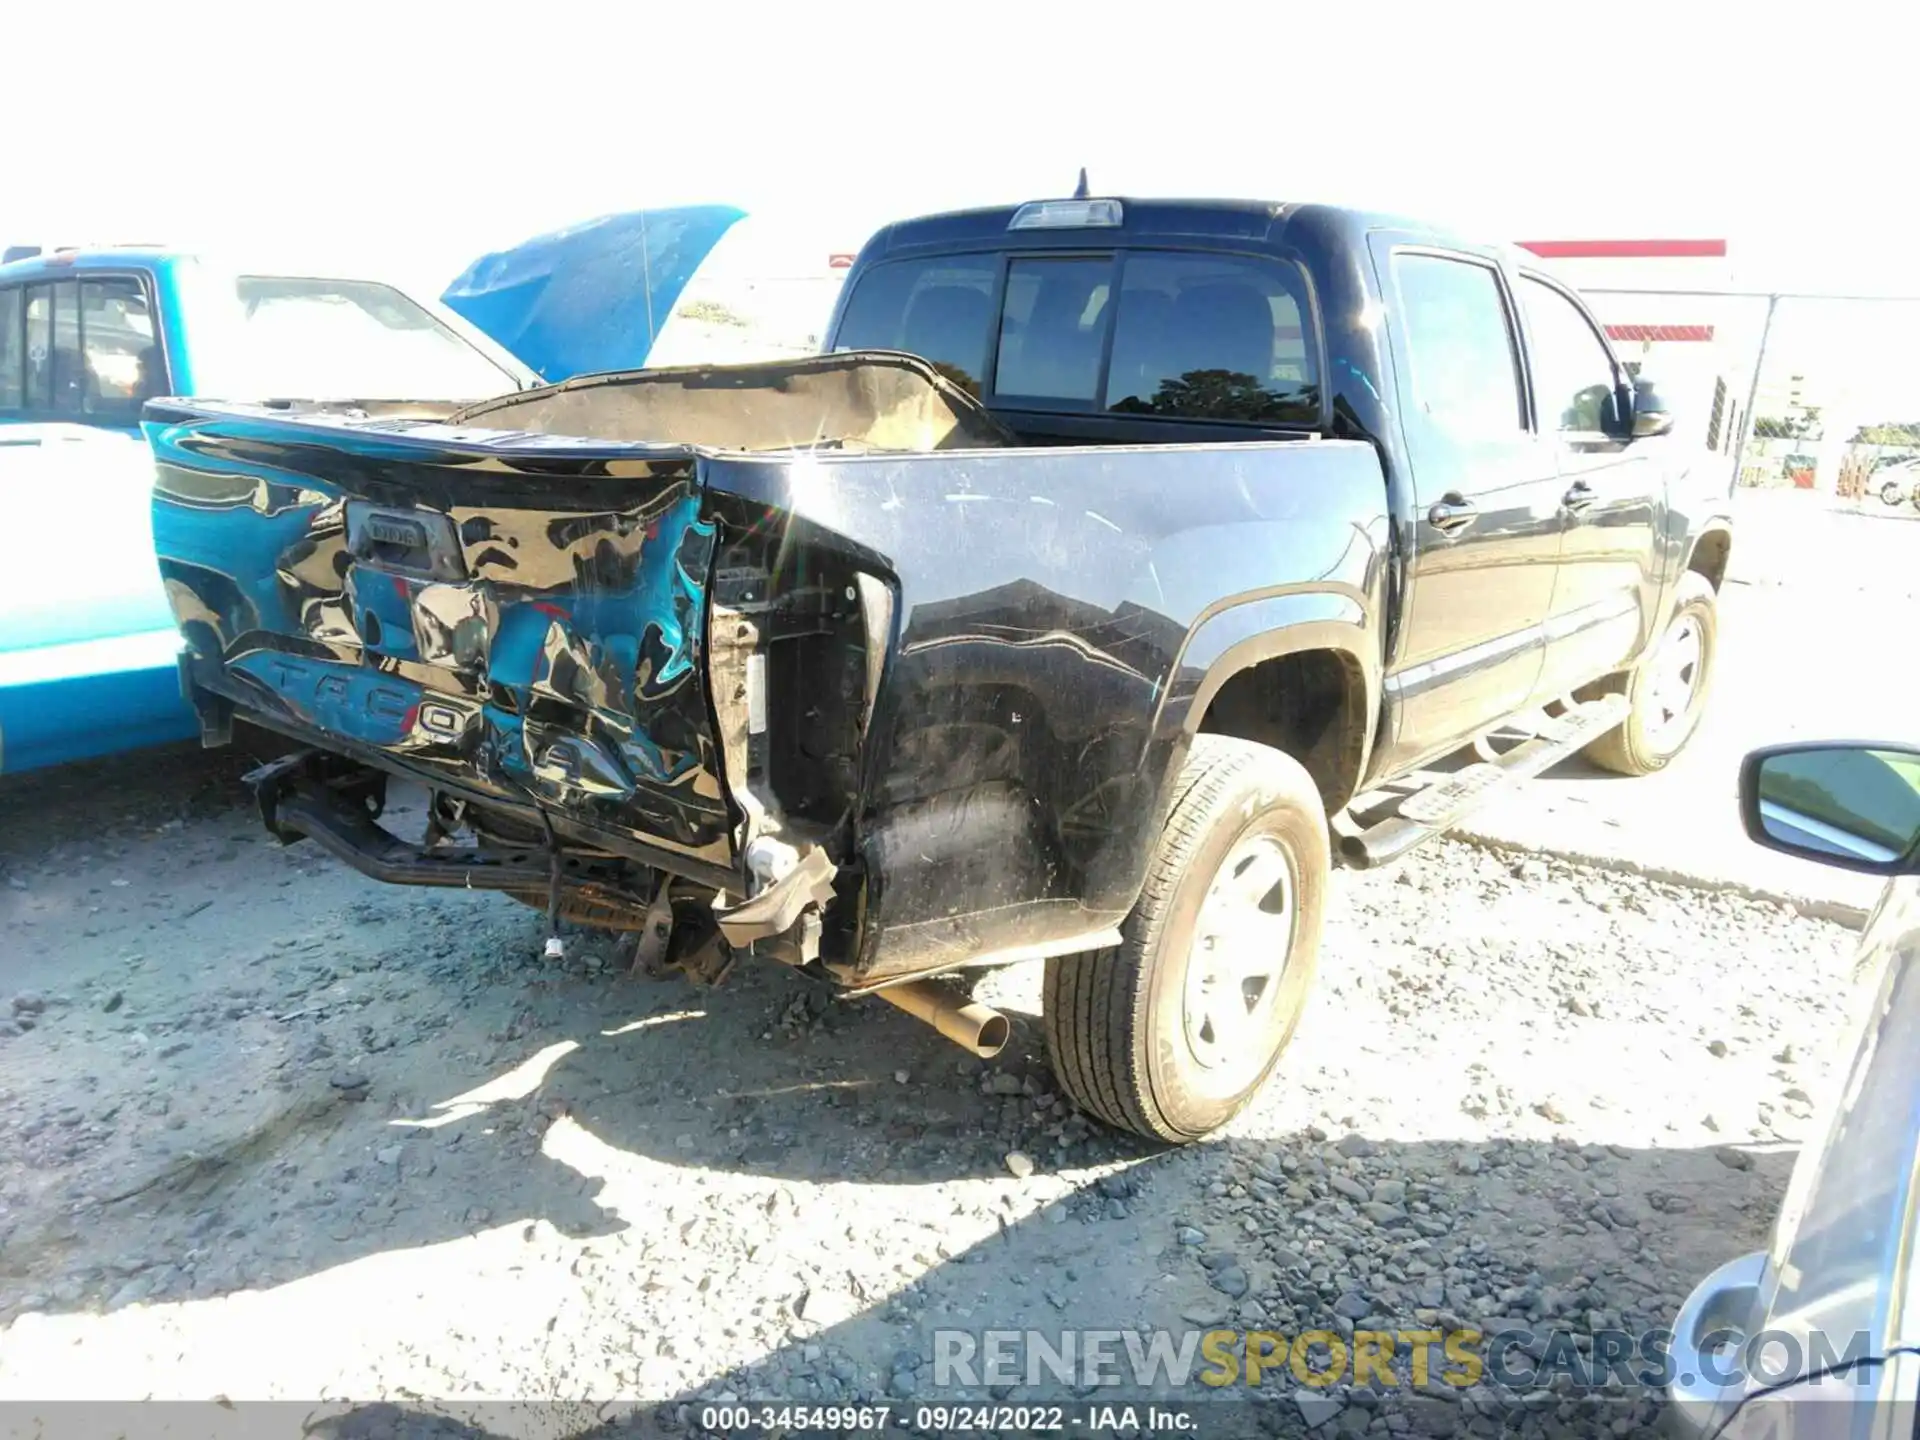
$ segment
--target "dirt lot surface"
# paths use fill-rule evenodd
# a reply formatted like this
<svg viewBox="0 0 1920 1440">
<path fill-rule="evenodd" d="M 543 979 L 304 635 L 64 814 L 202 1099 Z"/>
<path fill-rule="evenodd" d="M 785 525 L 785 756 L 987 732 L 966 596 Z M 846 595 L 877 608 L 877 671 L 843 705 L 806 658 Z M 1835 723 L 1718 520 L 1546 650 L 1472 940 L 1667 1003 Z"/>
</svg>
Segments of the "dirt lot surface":
<svg viewBox="0 0 1920 1440">
<path fill-rule="evenodd" d="M 541 959 L 541 917 L 495 896 L 400 891 L 367 883 L 306 845 L 282 851 L 267 840 L 236 781 L 236 757 L 182 750 L 0 781 L 0 1048 L 0 1398 L 295 1399 L 290 1431 L 327 1400 L 370 1435 L 449 1404 L 492 1400 L 673 1401 L 648 1424 L 698 1424 L 704 1402 L 723 1397 L 892 1403 L 989 1397 L 982 1385 L 940 1388 L 932 1369 L 935 1330 L 1261 1327 L 1285 1332 L 1521 1323 L 1591 1331 L 1663 1325 L 1705 1271 L 1764 1240 L 1843 1018 L 1853 934 L 1785 908 L 1442 842 L 1383 872 L 1338 874 L 1316 999 L 1258 1106 L 1214 1142 L 1169 1154 L 1094 1130 L 1053 1094 L 1037 1022 L 1038 972 L 999 971 L 983 988 L 1017 1020 L 1007 1053 L 983 1065 L 882 1003 L 838 1004 L 790 973 L 747 966 L 713 992 L 612 972 L 604 945 L 578 939 L 562 965 Z M 1617 1435 L 1645 1428 L 1654 1400 L 1492 1384 L 1304 1388 L 1282 1368 L 1207 1405 L 1202 1433 Z M 591 1404 L 471 1417 L 468 1434 L 592 1429 L 608 1413 Z M 1048 1377 L 1015 1397 L 1071 1393 Z"/>
<path fill-rule="evenodd" d="M 1574 759 L 1469 817 L 1464 832 L 1528 848 L 1648 867 L 1654 871 L 1862 910 L 1873 904 L 1880 881 L 1764 851 L 1747 841 L 1738 822 L 1736 799 L 1740 760 L 1752 748 L 1791 740 L 1833 738 L 1920 742 L 1920 671 L 1906 661 L 1903 640 L 1920 620 L 1920 512 L 1885 507 L 1875 498 L 1854 505 L 1808 490 L 1742 490 L 1736 494 L 1735 535 L 1729 575 L 1721 594 L 1721 652 L 1707 712 L 1689 748 L 1661 775 L 1624 783 Z"/>
</svg>

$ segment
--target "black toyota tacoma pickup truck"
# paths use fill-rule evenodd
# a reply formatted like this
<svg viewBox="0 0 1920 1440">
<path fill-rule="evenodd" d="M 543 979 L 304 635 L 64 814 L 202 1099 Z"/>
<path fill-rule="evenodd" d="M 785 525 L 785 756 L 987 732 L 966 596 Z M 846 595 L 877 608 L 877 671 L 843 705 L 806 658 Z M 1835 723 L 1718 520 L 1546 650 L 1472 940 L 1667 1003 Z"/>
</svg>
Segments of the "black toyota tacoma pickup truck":
<svg viewBox="0 0 1920 1440">
<path fill-rule="evenodd" d="M 983 1055 L 1005 1042 L 1007 1021 L 934 977 L 966 967 L 1044 958 L 1047 1038 L 1061 1085 L 1111 1124 L 1177 1142 L 1214 1130 L 1246 1101 L 1274 1065 L 1308 998 L 1333 856 L 1374 865 L 1454 822 L 1485 792 L 1577 752 L 1626 775 L 1660 770 L 1694 732 L 1715 659 L 1715 594 L 1729 559 L 1728 485 L 1683 450 L 1652 387 L 1635 384 L 1578 298 L 1516 253 L 1389 218 L 1315 205 L 1076 198 L 890 225 L 857 257 L 820 356 L 781 363 L 595 375 L 478 404 L 153 401 L 145 425 L 159 464 L 152 529 L 183 637 L 182 680 L 215 744 L 243 717 L 299 747 L 251 776 L 268 826 L 390 882 L 500 889 L 567 923 L 629 931 L 637 965 L 715 980 L 747 952 L 796 967 L 850 996 L 878 992 Z M 378 821 L 391 776 L 429 787 L 425 833 L 398 835 Z"/>
</svg>

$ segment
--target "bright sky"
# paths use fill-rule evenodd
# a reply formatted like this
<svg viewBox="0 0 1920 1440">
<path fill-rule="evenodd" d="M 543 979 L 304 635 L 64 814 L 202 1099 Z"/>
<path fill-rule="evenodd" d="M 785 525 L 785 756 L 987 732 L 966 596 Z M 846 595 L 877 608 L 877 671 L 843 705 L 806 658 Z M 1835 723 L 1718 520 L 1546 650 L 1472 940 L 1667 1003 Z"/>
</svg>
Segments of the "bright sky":
<svg viewBox="0 0 1920 1440">
<path fill-rule="evenodd" d="M 1821 248 L 1836 256 L 1874 238 L 1911 242 L 1888 218 L 1910 208 L 1911 66 L 1920 29 L 1913 7 L 1842 0 L 1772 8 L 1667 0 L 1659 6 L 1374 3 L 1344 19 L 1338 6 L 1224 3 L 1167 8 L 987 0 L 970 3 L 541 3 L 129 4 L 116 32 L 110 2 L 91 5 L 83 32 L 56 6 L 16 6 L 5 22 L 8 70 L 9 143 L 0 234 L 180 239 L 299 232 L 318 240 L 370 240 L 453 266 L 489 247 L 604 211 L 709 199 L 807 214 L 851 243 L 892 215 L 1063 192 L 1084 163 L 1098 191 L 1372 201 L 1509 235 L 1725 234 L 1788 256 Z"/>
<path fill-rule="evenodd" d="M 97 0 L 81 30 L 56 6 L 18 5 L 5 21 L 7 81 L 10 140 L 0 195 L 0 243 L 142 240 L 221 246 L 274 242 L 374 259 L 396 273 L 443 283 L 479 253 L 599 212 L 715 200 L 776 216 L 811 248 L 851 248 L 888 217 L 1067 192 L 1084 164 L 1097 193 L 1224 194 L 1369 203 L 1508 238 L 1727 236 L 1741 285 L 1920 291 L 1910 149 L 1920 7 L 1849 0 L 1770 7 L 1667 0 L 1657 5 L 1457 4 L 1093 6 L 1061 0 L 789 3 L 527 3 L 128 4 L 120 28 Z"/>
</svg>

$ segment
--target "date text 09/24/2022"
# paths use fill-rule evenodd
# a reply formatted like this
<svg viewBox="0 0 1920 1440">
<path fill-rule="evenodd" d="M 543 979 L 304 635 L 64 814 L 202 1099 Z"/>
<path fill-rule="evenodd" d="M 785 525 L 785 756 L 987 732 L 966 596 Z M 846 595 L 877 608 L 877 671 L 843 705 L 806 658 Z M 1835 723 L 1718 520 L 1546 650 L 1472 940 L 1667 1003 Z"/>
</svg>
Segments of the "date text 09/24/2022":
<svg viewBox="0 0 1920 1440">
<path fill-rule="evenodd" d="M 703 1407 L 699 1417 L 701 1428 L 721 1434 L 744 1431 L 838 1434 L 859 1431 L 881 1431 L 908 1423 L 915 1432 L 938 1434 L 977 1432 L 990 1434 L 1156 1432 L 1174 1434 L 1195 1432 L 1197 1421 L 1189 1409 L 1161 1404 L 1028 1405 L 944 1403 L 915 1405 L 911 1410 L 890 1405 L 818 1406 L 726 1404 Z"/>
</svg>

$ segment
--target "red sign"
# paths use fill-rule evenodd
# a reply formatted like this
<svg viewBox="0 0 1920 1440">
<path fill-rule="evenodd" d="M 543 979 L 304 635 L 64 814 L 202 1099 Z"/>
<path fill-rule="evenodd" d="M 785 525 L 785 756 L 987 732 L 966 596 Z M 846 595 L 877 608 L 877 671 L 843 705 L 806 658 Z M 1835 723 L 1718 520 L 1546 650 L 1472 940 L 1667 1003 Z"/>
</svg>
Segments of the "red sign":
<svg viewBox="0 0 1920 1440">
<path fill-rule="evenodd" d="M 828 265 L 830 269 L 848 269 L 854 264 L 855 254 L 848 252 L 836 252 L 829 254 Z"/>
<path fill-rule="evenodd" d="M 1610 339 L 1622 342 L 1711 342 L 1714 338 L 1714 327 L 1708 324 L 1609 324 L 1604 327 Z"/>
<path fill-rule="evenodd" d="M 1725 258 L 1728 244 L 1724 239 L 1607 240 L 1521 241 L 1521 247 L 1543 258 L 1575 259 L 1594 258 L 1627 259 L 1670 258 Z"/>
</svg>

